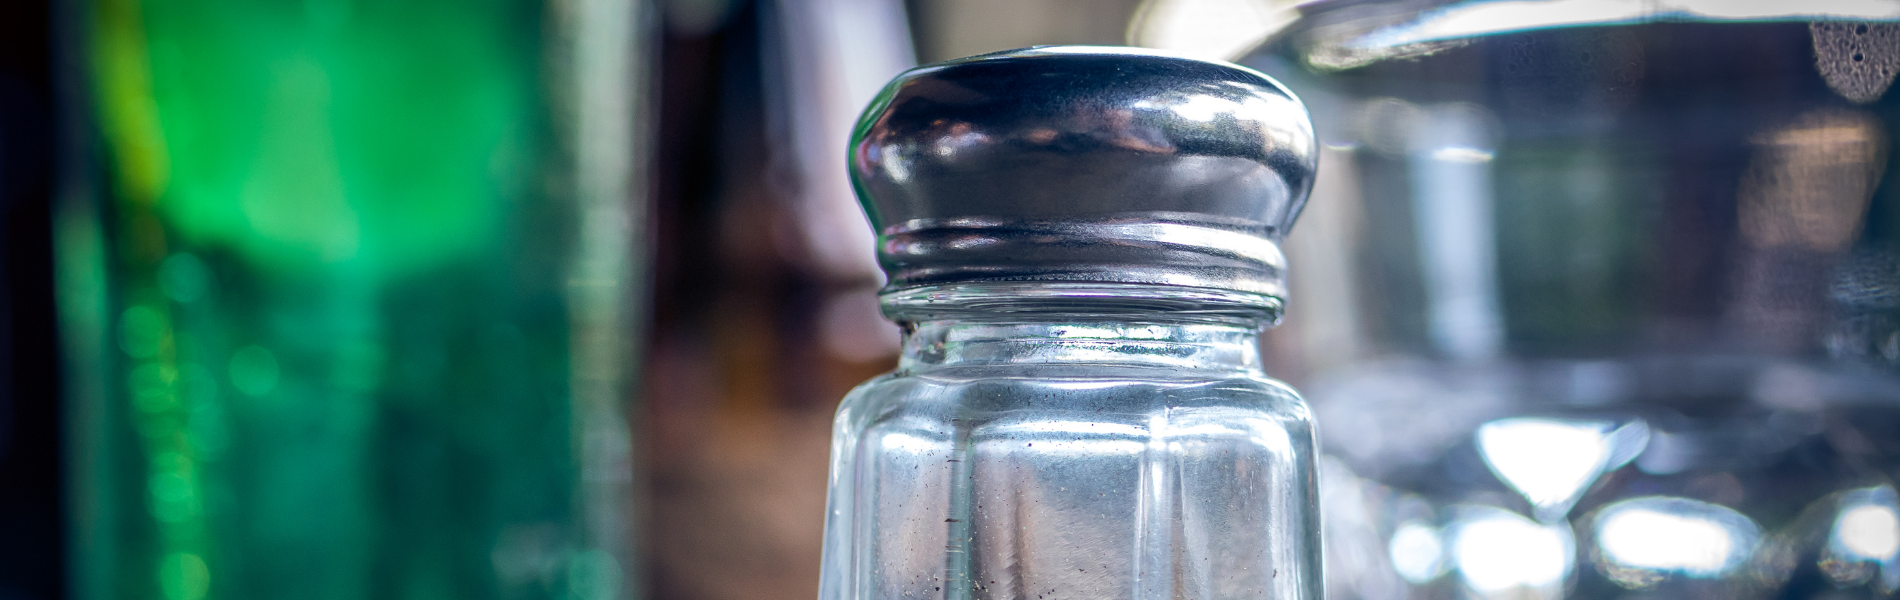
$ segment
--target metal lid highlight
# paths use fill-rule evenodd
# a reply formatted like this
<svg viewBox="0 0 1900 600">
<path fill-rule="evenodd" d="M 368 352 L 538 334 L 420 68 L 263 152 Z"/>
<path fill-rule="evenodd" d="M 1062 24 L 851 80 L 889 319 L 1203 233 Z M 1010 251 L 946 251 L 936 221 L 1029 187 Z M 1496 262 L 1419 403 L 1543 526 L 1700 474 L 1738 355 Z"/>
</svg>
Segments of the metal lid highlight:
<svg viewBox="0 0 1900 600">
<path fill-rule="evenodd" d="M 1291 93 L 1267 76 L 1240 66 L 1131 48 L 1058 46 L 1030 48 L 971 57 L 912 69 L 893 80 L 870 105 L 854 131 L 850 170 L 855 189 L 879 237 L 879 260 L 890 279 L 886 291 L 964 282 L 1025 281 L 1149 284 L 1228 290 L 1284 298 L 1284 259 L 1277 246 L 1301 208 L 1312 184 L 1318 152 L 1307 111 Z"/>
</svg>

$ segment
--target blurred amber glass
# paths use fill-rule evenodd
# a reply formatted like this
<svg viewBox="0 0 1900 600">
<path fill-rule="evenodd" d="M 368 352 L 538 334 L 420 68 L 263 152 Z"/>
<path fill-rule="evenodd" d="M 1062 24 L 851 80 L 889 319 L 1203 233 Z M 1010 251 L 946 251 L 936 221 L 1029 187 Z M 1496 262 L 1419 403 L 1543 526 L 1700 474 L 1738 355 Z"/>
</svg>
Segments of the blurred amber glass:
<svg viewBox="0 0 1900 600">
<path fill-rule="evenodd" d="M 625 490 L 630 480 L 624 400 L 640 259 L 634 254 L 639 26 L 638 3 L 580 0 L 189 2 L 174 0 L 94 0 L 77 3 L 73 30 L 92 164 L 81 164 L 58 217 L 62 306 L 69 356 L 75 598 L 612 598 L 626 591 Z"/>
</svg>

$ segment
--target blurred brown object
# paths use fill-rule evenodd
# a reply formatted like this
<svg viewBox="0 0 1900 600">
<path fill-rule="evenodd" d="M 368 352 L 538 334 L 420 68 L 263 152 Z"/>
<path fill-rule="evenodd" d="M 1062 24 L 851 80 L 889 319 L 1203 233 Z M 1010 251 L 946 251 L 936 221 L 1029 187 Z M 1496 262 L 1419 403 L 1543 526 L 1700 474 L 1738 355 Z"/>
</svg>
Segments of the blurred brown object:
<svg viewBox="0 0 1900 600">
<path fill-rule="evenodd" d="M 895 367 L 896 330 L 876 313 L 868 231 L 845 185 L 842 158 L 849 120 L 887 79 L 913 60 L 908 40 L 919 42 L 913 56 L 929 61 L 1031 45 L 1065 43 L 1119 44 L 1137 0 L 760 0 L 673 0 L 660 3 L 668 30 L 663 41 L 656 227 L 654 310 L 638 426 L 645 510 L 638 553 L 646 559 L 647 597 L 672 600 L 807 600 L 817 594 L 831 415 L 850 386 Z M 839 244 L 862 243 L 864 269 L 838 260 Z M 893 29 L 843 37 L 838 32 L 873 25 Z M 823 151 L 836 148 L 835 174 Z"/>
<path fill-rule="evenodd" d="M 656 198 L 657 245 L 654 318 L 639 426 L 645 496 L 641 548 L 646 564 L 649 597 L 696 599 L 809 598 L 816 594 L 830 413 L 851 384 L 894 365 L 891 351 L 842 358 L 825 350 L 821 330 L 828 297 L 866 282 L 836 281 L 808 253 L 798 220 L 799 172 L 783 160 L 783 132 L 774 121 L 784 97 L 774 86 L 783 66 L 773 64 L 777 17 L 772 3 L 683 0 L 666 4 L 668 29 L 662 50 L 660 174 Z"/>
</svg>

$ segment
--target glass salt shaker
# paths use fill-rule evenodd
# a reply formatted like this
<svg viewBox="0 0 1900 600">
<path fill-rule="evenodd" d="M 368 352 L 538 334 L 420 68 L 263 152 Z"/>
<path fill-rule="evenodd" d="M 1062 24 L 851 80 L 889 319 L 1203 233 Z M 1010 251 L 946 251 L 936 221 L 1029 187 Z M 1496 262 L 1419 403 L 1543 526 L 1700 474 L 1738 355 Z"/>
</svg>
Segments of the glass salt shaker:
<svg viewBox="0 0 1900 600">
<path fill-rule="evenodd" d="M 890 280 L 881 297 L 884 312 L 906 332 L 899 368 L 857 388 L 842 403 L 835 422 L 821 595 L 824 600 L 1216 598 L 1319 599 L 1321 584 L 1313 424 L 1300 396 L 1262 371 L 1257 332 L 1277 322 L 1286 290 L 1280 243 L 1314 180 L 1316 145 L 1305 107 L 1275 80 L 1243 67 L 1121 47 L 1041 47 L 977 56 L 910 70 L 890 83 L 868 108 L 853 137 L 851 170 L 857 192 L 879 236 L 879 259 Z"/>
</svg>

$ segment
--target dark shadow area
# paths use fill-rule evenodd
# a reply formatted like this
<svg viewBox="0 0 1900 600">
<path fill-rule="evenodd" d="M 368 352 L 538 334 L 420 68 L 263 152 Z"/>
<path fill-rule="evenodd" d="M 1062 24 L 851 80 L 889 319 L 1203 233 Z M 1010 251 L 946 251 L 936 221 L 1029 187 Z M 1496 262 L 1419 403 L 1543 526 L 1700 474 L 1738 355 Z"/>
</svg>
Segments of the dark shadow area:
<svg viewBox="0 0 1900 600">
<path fill-rule="evenodd" d="M 20 0 L 0 4 L 0 600 L 48 600 L 64 597 L 64 563 L 58 351 L 53 288 L 53 246 L 50 209 L 56 144 L 54 137 L 55 108 L 51 68 L 51 3 L 46 0 Z"/>
</svg>

